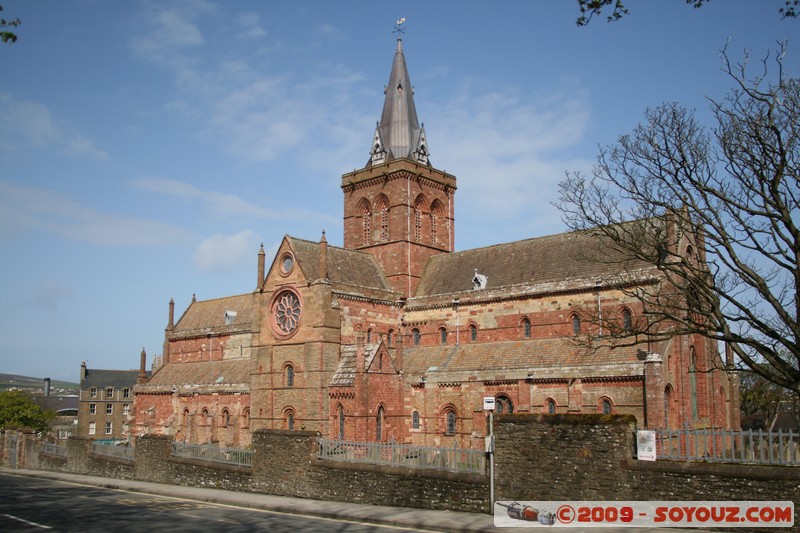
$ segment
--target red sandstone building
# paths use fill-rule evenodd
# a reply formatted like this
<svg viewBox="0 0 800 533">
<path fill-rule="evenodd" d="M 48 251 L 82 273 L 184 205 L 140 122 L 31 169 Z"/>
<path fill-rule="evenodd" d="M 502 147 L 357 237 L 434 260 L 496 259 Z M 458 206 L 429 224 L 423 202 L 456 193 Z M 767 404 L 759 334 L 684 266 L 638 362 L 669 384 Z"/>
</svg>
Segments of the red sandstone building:
<svg viewBox="0 0 800 533">
<path fill-rule="evenodd" d="M 171 301 L 162 358 L 151 376 L 135 386 L 135 434 L 164 433 L 182 441 L 247 446 L 252 431 L 259 428 L 310 429 L 332 438 L 482 446 L 486 427 L 483 397 L 495 396 L 498 411 L 526 413 L 625 413 L 634 415 L 640 428 L 673 427 L 737 427 L 739 417 L 736 375 L 726 372 L 715 345 L 700 337 L 674 337 L 664 342 L 590 350 L 575 341 L 598 332 L 588 331 L 577 310 L 594 307 L 606 318 L 623 324 L 639 319 L 641 306 L 622 292 L 613 266 L 579 259 L 593 237 L 587 234 L 568 233 L 455 252 L 454 243 L 456 177 L 432 167 L 424 130 L 419 124 L 401 41 L 397 44 L 380 122 L 374 133 L 370 159 L 364 168 L 341 176 L 344 205 L 344 247 L 328 246 L 324 233 L 318 242 L 286 236 L 270 264 L 260 250 L 255 292 L 213 300 L 193 302 L 176 323 Z M 675 254 L 697 245 L 686 235 L 670 251 Z M 650 282 L 660 274 L 642 263 L 640 279 Z"/>
</svg>

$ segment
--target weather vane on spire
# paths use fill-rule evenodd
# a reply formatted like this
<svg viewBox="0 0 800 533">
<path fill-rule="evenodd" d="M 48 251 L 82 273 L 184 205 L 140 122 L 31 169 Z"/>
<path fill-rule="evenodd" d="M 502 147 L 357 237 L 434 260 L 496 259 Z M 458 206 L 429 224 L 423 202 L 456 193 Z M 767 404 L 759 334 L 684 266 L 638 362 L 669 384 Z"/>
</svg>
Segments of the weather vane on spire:
<svg viewBox="0 0 800 533">
<path fill-rule="evenodd" d="M 393 29 L 393 33 L 399 33 L 401 37 L 403 35 L 406 29 L 405 26 L 406 19 L 407 18 L 403 17 L 397 20 L 396 21 L 396 26 L 394 30 Z"/>
</svg>

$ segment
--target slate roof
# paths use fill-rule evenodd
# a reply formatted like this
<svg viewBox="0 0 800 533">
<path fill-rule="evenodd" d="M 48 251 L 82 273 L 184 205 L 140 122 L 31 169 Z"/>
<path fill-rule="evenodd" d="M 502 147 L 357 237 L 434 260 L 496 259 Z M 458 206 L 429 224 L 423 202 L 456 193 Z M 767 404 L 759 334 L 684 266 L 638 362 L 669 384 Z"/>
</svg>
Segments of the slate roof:
<svg viewBox="0 0 800 533">
<path fill-rule="evenodd" d="M 341 355 L 339 364 L 331 379 L 330 386 L 334 387 L 349 386 L 354 386 L 357 362 L 356 358 L 357 352 L 357 345 L 341 345 Z M 380 343 L 371 343 L 364 346 L 365 354 L 365 369 L 369 367 L 378 351 Z"/>
<path fill-rule="evenodd" d="M 140 385 L 137 390 L 159 389 L 165 387 L 180 386 L 216 387 L 220 388 L 233 387 L 240 388 L 244 387 L 249 389 L 250 377 L 250 359 L 233 359 L 231 360 L 190 362 L 186 363 L 169 363 L 159 368 L 153 375 L 146 385 Z"/>
<path fill-rule="evenodd" d="M 420 127 L 413 97 L 413 89 L 408 72 L 402 47 L 402 39 L 397 39 L 397 45 L 388 83 L 385 90 L 385 99 L 380 122 L 379 129 L 390 159 L 405 157 L 411 157 L 412 152 L 416 147 L 416 143 L 420 133 Z"/>
<path fill-rule="evenodd" d="M 334 290 L 371 296 L 394 299 L 399 296 L 394 293 L 378 263 L 372 255 L 364 252 L 350 250 L 328 245 L 327 250 L 327 266 L 328 276 L 333 286 Z M 320 259 L 320 243 L 296 238 L 286 235 L 297 260 L 298 264 L 309 280 L 319 279 Z M 381 294 L 372 294 L 376 292 Z"/>
<path fill-rule="evenodd" d="M 585 232 L 571 232 L 518 241 L 447 254 L 439 254 L 430 258 L 422 275 L 415 298 L 455 293 L 474 292 L 472 281 L 476 270 L 488 278 L 486 289 L 492 290 L 517 286 L 549 285 L 574 285 L 575 280 L 583 279 L 592 284 L 598 279 L 617 277 L 622 269 L 620 263 L 607 260 L 614 258 L 610 246 L 603 246 L 602 238 Z M 596 250 L 601 245 L 605 253 L 604 262 L 589 261 L 587 251 Z M 629 262 L 624 266 L 627 270 L 649 268 L 645 262 Z"/>
<path fill-rule="evenodd" d="M 99 370 L 86 368 L 86 377 L 80 381 L 80 388 L 84 390 L 94 387 L 100 389 L 111 387 L 114 388 L 129 388 L 136 384 L 139 370 Z"/>
<path fill-rule="evenodd" d="M 257 299 L 252 293 L 202 301 L 193 301 L 175 325 L 174 334 L 178 336 L 200 335 L 208 333 L 237 333 L 250 331 L 257 321 Z M 225 314 L 227 310 L 236 311 L 236 316 L 231 324 L 226 324 Z"/>
<path fill-rule="evenodd" d="M 423 374 L 428 381 L 444 382 L 451 381 L 485 380 L 571 377 L 640 375 L 643 368 L 641 354 L 635 347 L 607 348 L 591 351 L 578 346 L 569 338 L 546 338 L 510 341 L 438 346 L 405 347 L 403 354 L 405 376 L 412 381 L 418 381 Z"/>
</svg>

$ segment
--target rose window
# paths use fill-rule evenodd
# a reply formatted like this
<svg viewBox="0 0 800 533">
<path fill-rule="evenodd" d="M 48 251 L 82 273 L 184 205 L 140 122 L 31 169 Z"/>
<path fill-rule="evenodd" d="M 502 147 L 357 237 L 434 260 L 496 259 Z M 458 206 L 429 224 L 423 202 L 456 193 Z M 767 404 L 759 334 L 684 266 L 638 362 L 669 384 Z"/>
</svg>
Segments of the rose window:
<svg viewBox="0 0 800 533">
<path fill-rule="evenodd" d="M 274 325 L 277 332 L 284 335 L 288 335 L 294 333 L 299 323 L 301 312 L 301 308 L 299 299 L 296 294 L 290 291 L 283 291 L 276 299 L 273 305 L 273 309 Z"/>
</svg>

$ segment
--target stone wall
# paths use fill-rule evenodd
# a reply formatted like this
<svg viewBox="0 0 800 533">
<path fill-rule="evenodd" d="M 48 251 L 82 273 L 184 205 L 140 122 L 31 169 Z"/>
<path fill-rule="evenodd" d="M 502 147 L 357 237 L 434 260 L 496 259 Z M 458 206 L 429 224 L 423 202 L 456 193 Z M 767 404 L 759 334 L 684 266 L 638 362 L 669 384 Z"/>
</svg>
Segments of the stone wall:
<svg viewBox="0 0 800 533">
<path fill-rule="evenodd" d="M 504 415 L 496 418 L 495 430 L 496 438 L 496 500 L 530 500 L 537 501 L 560 500 L 620 500 L 624 501 L 651 500 L 701 501 L 772 500 L 793 501 L 796 509 L 800 509 L 800 467 L 789 467 L 660 461 L 651 462 L 634 460 L 634 441 L 635 421 L 631 416 L 607 415 Z"/>
<path fill-rule="evenodd" d="M 658 461 L 650 462 L 634 460 L 635 418 L 629 415 L 515 415 L 496 416 L 495 499 L 521 501 L 578 500 L 671 500 L 680 501 L 793 500 L 796 509 L 800 509 L 800 467 L 787 467 Z M 253 468 L 229 466 L 171 457 L 172 437 L 148 434 L 137 439 L 136 462 L 108 458 L 91 454 L 91 440 L 74 437 L 68 440 L 67 458 L 39 453 L 33 435 L 20 436 L 23 448 L 24 467 L 86 474 L 335 501 L 473 512 L 488 512 L 488 479 L 484 476 L 317 460 L 316 452 L 318 432 L 275 430 L 257 430 L 253 436 Z M 5 449 L 9 444 L 0 439 Z"/>
</svg>

